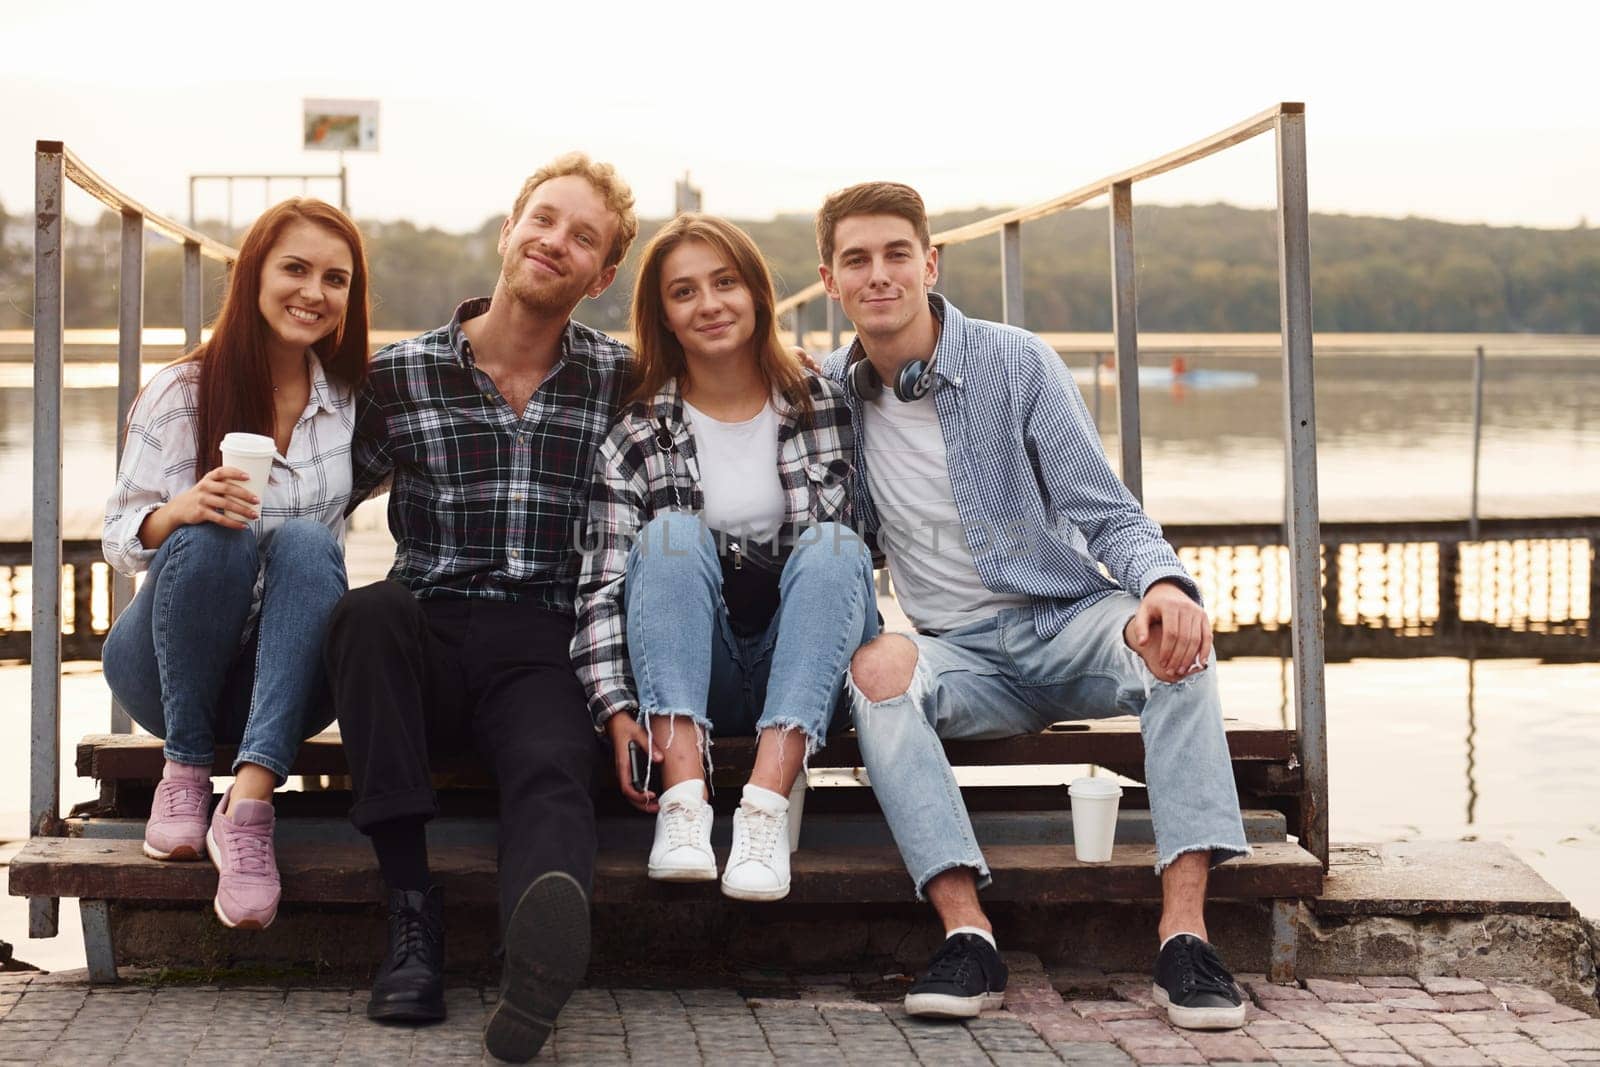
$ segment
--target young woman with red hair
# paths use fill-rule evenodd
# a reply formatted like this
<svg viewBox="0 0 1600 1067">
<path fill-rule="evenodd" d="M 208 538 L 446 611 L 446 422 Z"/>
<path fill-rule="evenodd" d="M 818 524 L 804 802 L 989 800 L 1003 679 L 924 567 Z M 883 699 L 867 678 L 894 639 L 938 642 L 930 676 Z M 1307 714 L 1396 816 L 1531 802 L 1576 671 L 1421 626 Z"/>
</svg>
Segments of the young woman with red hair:
<svg viewBox="0 0 1600 1067">
<path fill-rule="evenodd" d="M 292 199 L 270 208 L 247 232 L 211 337 L 192 354 L 160 370 L 143 390 L 131 413 L 115 491 L 108 502 L 103 538 L 106 560 L 122 573 L 146 572 L 145 582 L 105 639 L 104 674 L 115 697 L 137 723 L 165 741 L 166 764 L 145 832 L 144 852 L 155 859 L 195 860 L 207 852 L 220 871 L 214 910 L 227 927 L 265 928 L 276 916 L 280 888 L 273 847 L 273 792 L 286 777 L 300 742 L 331 722 L 322 667 L 322 643 L 329 614 L 347 587 L 343 551 L 355 390 L 366 374 L 368 351 L 367 267 L 359 231 L 343 213 L 320 200 Z M 245 487 L 246 471 L 222 464 L 220 442 L 232 431 L 263 435 L 275 444 L 268 484 Z M 210 814 L 212 768 L 216 743 L 238 743 L 234 784 Z"/>
</svg>

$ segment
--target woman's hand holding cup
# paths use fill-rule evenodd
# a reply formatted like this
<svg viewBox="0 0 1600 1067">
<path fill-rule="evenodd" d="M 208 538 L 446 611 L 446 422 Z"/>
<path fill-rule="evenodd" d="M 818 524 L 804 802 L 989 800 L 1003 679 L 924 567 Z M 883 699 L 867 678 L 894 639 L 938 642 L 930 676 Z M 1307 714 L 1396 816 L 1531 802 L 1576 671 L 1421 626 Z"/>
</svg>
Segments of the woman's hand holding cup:
<svg viewBox="0 0 1600 1067">
<path fill-rule="evenodd" d="M 260 499 L 245 486 L 250 477 L 244 470 L 224 465 L 211 470 L 195 485 L 174 497 L 171 503 L 173 519 L 184 525 L 212 522 L 230 529 L 242 530 L 247 528 L 247 522 L 258 517 Z"/>
</svg>

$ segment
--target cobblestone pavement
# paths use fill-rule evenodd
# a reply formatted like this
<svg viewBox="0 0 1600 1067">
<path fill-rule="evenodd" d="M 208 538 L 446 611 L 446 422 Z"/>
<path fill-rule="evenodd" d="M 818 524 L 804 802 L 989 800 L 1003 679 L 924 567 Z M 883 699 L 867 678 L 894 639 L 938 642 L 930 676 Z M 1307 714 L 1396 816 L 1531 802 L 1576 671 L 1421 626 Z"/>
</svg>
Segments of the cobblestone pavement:
<svg viewBox="0 0 1600 1067">
<path fill-rule="evenodd" d="M 1013 974 L 1004 1009 L 963 1024 L 921 1022 L 905 1016 L 892 985 L 853 986 L 847 974 L 797 979 L 776 990 L 588 988 L 573 996 L 540 1060 L 591 1064 L 869 1064 L 1172 1064 L 1253 1063 L 1523 1067 L 1600 1064 L 1600 1021 L 1527 984 L 1450 978 L 1310 979 L 1296 986 L 1272 986 L 1256 975 L 1241 978 L 1254 1003 L 1244 1030 L 1219 1033 L 1175 1031 L 1154 1008 L 1143 976 L 1048 972 L 1033 957 L 1012 955 Z M 79 974 L 0 976 L 0 1060 L 49 1064 L 171 1063 L 440 1064 L 483 1062 L 480 1028 L 495 991 L 469 987 L 450 989 L 448 1022 L 421 1029 L 378 1026 L 364 1017 L 365 990 L 302 986 L 225 987 L 126 982 L 115 988 L 90 988 Z"/>
</svg>

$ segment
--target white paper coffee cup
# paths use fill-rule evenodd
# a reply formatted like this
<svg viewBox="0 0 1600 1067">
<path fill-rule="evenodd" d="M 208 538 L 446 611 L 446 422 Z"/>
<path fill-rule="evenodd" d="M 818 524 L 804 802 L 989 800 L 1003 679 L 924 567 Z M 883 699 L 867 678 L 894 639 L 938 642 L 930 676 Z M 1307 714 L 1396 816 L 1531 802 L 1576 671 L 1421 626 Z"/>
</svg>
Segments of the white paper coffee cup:
<svg viewBox="0 0 1600 1067">
<path fill-rule="evenodd" d="M 1079 777 L 1068 785 L 1076 858 L 1082 862 L 1107 862 L 1111 859 L 1120 798 L 1123 789 L 1109 778 L 1091 777 Z"/>
<path fill-rule="evenodd" d="M 264 435 L 239 432 L 233 432 L 224 436 L 220 444 L 223 465 L 240 469 L 248 475 L 248 479 L 241 484 L 250 492 L 263 499 L 269 479 L 276 448 L 274 440 Z M 228 515 L 241 521 L 250 521 L 246 516 L 235 514 L 230 511 Z"/>
</svg>

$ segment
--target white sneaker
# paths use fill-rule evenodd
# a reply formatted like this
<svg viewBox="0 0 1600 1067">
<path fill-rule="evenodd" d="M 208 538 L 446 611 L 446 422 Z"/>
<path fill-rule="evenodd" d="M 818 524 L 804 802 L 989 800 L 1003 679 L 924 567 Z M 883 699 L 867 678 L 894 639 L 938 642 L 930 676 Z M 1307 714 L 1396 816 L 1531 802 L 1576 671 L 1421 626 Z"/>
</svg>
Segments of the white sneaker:
<svg viewBox="0 0 1600 1067">
<path fill-rule="evenodd" d="M 662 794 L 656 820 L 653 845 L 649 856 L 647 873 L 650 879 L 668 881 L 713 881 L 718 875 L 715 856 L 710 845 L 714 811 L 704 798 L 704 782 L 698 778 L 677 784 Z"/>
<path fill-rule="evenodd" d="M 788 800 L 781 795 L 748 783 L 744 788 L 740 805 L 734 814 L 732 845 L 727 868 L 722 879 L 722 893 L 732 898 L 755 901 L 777 901 L 788 894 L 790 887 Z"/>
</svg>

